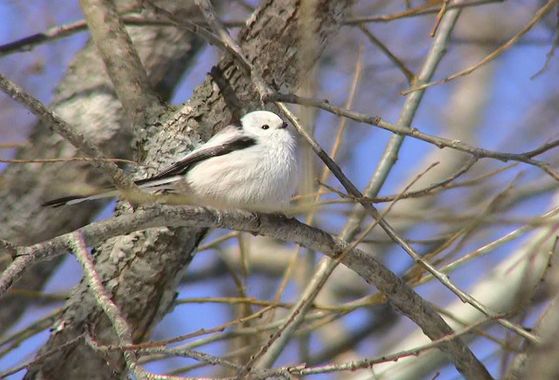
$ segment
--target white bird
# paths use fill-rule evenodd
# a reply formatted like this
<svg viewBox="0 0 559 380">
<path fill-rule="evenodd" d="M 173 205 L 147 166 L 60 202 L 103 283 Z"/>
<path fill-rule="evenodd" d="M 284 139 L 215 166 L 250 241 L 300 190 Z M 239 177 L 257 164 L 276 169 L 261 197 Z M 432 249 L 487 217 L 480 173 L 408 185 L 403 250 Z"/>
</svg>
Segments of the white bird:
<svg viewBox="0 0 559 380">
<path fill-rule="evenodd" d="M 262 211 L 278 211 L 286 207 L 297 186 L 298 174 L 297 165 L 296 140 L 289 130 L 287 124 L 275 113 L 267 111 L 254 111 L 243 116 L 240 121 L 241 126 L 231 125 L 226 127 L 205 143 L 153 177 L 136 181 L 137 186 L 148 191 L 164 191 L 183 194 L 197 204 L 231 208 L 241 208 Z M 88 196 L 70 196 L 46 202 L 45 206 L 58 206 L 76 204 L 84 201 L 112 197 L 119 194 L 114 190 Z"/>
</svg>

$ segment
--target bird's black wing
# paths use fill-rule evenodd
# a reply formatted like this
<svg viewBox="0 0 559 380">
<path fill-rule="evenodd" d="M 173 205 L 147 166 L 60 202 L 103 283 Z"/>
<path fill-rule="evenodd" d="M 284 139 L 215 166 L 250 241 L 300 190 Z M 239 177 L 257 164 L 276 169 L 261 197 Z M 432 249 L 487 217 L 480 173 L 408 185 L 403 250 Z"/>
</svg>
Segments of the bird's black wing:
<svg viewBox="0 0 559 380">
<path fill-rule="evenodd" d="M 197 163 L 213 157 L 221 156 L 235 151 L 245 149 L 255 145 L 256 141 L 254 138 L 246 136 L 239 136 L 221 144 L 193 151 L 184 158 L 152 177 L 136 181 L 134 182 L 138 185 L 146 184 L 150 182 L 185 174 Z"/>
<path fill-rule="evenodd" d="M 256 144 L 256 139 L 242 135 L 238 135 L 228 140 L 224 141 L 223 143 L 200 148 L 192 152 L 179 161 L 152 177 L 136 181 L 134 182 L 138 185 L 148 185 L 152 182 L 180 175 L 184 175 L 191 168 L 196 164 L 210 158 L 220 156 L 239 150 L 245 149 Z M 43 206 L 49 206 L 58 207 L 67 204 L 68 202 L 84 200 L 98 199 L 105 195 L 113 192 L 115 188 L 107 188 L 106 192 L 90 195 L 73 195 L 61 198 L 54 199 L 43 203 Z"/>
<path fill-rule="evenodd" d="M 68 196 L 54 199 L 48 201 L 41 204 L 42 207 L 53 207 L 55 208 L 66 205 L 69 202 L 75 200 L 84 198 L 84 196 L 82 195 L 70 195 L 72 196 Z"/>
</svg>

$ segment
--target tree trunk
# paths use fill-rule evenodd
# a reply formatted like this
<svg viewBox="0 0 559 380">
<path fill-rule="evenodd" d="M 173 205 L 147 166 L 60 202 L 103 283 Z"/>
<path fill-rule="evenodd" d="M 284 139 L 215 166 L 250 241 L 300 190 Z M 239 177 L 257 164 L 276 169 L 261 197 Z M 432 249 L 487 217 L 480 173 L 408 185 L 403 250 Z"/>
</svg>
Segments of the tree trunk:
<svg viewBox="0 0 559 380">
<path fill-rule="evenodd" d="M 142 231 L 112 239 L 99 246 L 95 252 L 96 268 L 113 300 L 118 306 L 133 331 L 135 341 L 142 341 L 172 305 L 178 280 L 192 258 L 195 249 L 204 232 L 200 229 L 178 229 L 162 228 Z M 269 0 L 262 2 L 239 35 L 239 42 L 245 54 L 272 87 L 290 90 L 297 86 L 299 75 L 313 65 L 329 36 L 337 30 L 342 13 L 350 1 L 319 0 L 314 2 L 313 17 L 301 22 L 301 3 L 296 0 Z M 238 69 L 234 60 L 226 55 L 213 69 L 202 85 L 198 87 L 189 101 L 177 112 L 169 111 L 156 125 L 148 126 L 143 140 L 139 141 L 139 154 L 150 167 L 158 168 L 191 149 L 193 140 L 206 139 L 229 122 L 232 110 L 240 104 L 243 112 L 259 107 L 259 100 L 248 77 Z M 82 282 L 74 291 L 64 308 L 62 315 L 48 341 L 39 354 L 53 350 L 57 351 L 30 369 L 26 378 L 71 379 L 104 379 L 120 377 L 124 370 L 124 361 L 119 353 L 102 354 L 93 350 L 82 339 L 67 346 L 60 346 L 90 330 L 94 340 L 102 345 L 118 342 L 110 323 Z M 315 49 L 305 43 L 303 55 L 300 48 L 302 35 L 320 36 Z"/>
<path fill-rule="evenodd" d="M 11 164 L 2 174 L 4 184 L 0 190 L 0 237 L 13 243 L 25 245 L 36 243 L 75 229 L 90 222 L 106 203 L 102 201 L 85 203 L 79 207 L 53 209 L 41 207 L 42 202 L 60 195 L 72 184 L 88 183 L 94 186 L 101 186 L 103 178 L 89 163 L 72 162 L 64 164 Z M 102 62 L 92 43 L 88 43 L 75 57 L 58 87 L 51 108 L 103 150 L 107 157 L 132 159 L 131 131 L 124 120 L 124 116 Z M 168 99 L 183 73 L 191 63 L 202 42 L 197 36 L 179 29 L 161 26 L 132 26 L 129 31 L 154 87 L 163 99 Z M 76 149 L 58 135 L 51 132 L 43 123 L 38 122 L 29 138 L 29 143 L 17 151 L 17 159 L 55 158 L 80 156 Z M 62 260 L 56 259 L 30 267 L 15 286 L 19 289 L 39 291 Z M 17 321 L 30 303 L 24 298 L 8 295 L 0 301 L 0 334 Z M 180 14 L 189 15 L 195 8 L 192 0 L 181 6 Z M 129 0 L 121 0 L 117 5 L 124 7 L 130 4 Z M 0 273 L 4 268 L 6 261 L 0 260 Z"/>
</svg>

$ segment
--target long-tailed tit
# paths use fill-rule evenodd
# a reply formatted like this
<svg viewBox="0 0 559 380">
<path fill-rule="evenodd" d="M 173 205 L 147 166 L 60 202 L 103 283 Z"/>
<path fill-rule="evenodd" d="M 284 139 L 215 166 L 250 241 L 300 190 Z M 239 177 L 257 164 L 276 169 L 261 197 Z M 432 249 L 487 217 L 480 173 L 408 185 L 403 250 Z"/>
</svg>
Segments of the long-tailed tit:
<svg viewBox="0 0 559 380">
<path fill-rule="evenodd" d="M 255 111 L 247 114 L 241 118 L 241 126 L 231 125 L 223 129 L 204 144 L 153 177 L 136 181 L 137 186 L 150 192 L 163 191 L 183 194 L 197 203 L 211 206 L 242 208 L 253 210 L 270 211 L 280 210 L 287 205 L 291 196 L 295 190 L 298 178 L 296 152 L 296 141 L 283 120 L 273 112 L 265 111 Z M 114 190 L 88 196 L 70 196 L 49 201 L 44 205 L 55 206 L 76 204 L 84 201 L 118 196 L 118 192 Z"/>
</svg>

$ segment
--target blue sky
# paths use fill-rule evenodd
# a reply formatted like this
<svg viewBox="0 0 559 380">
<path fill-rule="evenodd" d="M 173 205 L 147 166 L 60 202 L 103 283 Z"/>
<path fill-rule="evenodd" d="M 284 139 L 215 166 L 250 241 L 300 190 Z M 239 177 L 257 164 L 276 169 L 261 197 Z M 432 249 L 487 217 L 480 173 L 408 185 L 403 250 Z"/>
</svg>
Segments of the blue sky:
<svg viewBox="0 0 559 380">
<path fill-rule="evenodd" d="M 525 43 L 512 48 L 488 66 L 495 72 L 488 87 L 489 100 L 480 121 L 479 133 L 471 143 L 490 149 L 519 152 L 531 149 L 558 135 L 557 125 L 531 125 L 535 110 L 554 95 L 557 100 L 558 63 L 555 59 L 546 71 L 535 79 L 530 79 L 544 64 L 550 45 Z M 395 123 L 404 99 L 399 93 L 407 87 L 405 79 L 395 68 L 378 69 L 389 62 L 357 32 L 334 38 L 324 55 L 331 58 L 322 64 L 318 77 L 318 97 L 327 98 L 335 104 L 343 104 L 351 81 L 355 56 L 340 56 L 336 51 L 347 41 L 356 46 L 361 42 L 365 47 L 366 64 L 364 80 L 353 109 L 380 116 Z M 0 72 L 19 83 L 47 104 L 70 59 L 87 39 L 87 34 L 83 32 L 70 37 L 46 44 L 30 52 L 0 58 Z M 48 27 L 80 19 L 78 3 L 61 0 L 33 0 L 28 2 L 9 0 L 0 5 L 0 44 L 44 30 Z M 360 189 L 366 185 L 379 159 L 391 133 L 350 121 L 347 142 L 342 149 L 343 169 Z M 417 35 L 427 35 L 432 26 L 433 18 L 421 18 L 369 26 L 382 40 L 391 42 L 390 47 L 416 71 L 432 41 L 428 37 L 417 39 Z M 232 318 L 224 305 L 191 304 L 176 307 L 154 331 L 154 338 L 166 338 L 226 322 Z M 458 81 L 466 81 L 467 76 L 454 82 L 429 88 L 412 125 L 422 131 L 451 138 L 441 115 Z M 386 195 L 397 192 L 403 182 L 417 172 L 419 160 L 437 148 L 417 140 L 406 139 L 397 163 L 381 192 Z M 0 125 L 0 142 L 23 142 L 34 119 L 26 110 L 0 95 L 0 106 L 6 122 Z M 220 55 L 213 47 L 206 47 L 197 59 L 197 65 L 185 75 L 171 101 L 178 105 L 188 98 Z M 452 278 L 465 288 L 475 283 L 487 267 L 505 258 L 522 240 L 499 249 L 488 257 L 466 266 L 455 273 Z M 181 285 L 178 298 L 220 296 L 235 285 L 229 276 L 199 283 Z M 66 291 L 79 281 L 81 268 L 69 255 L 47 287 L 48 292 Z M 0 359 L 0 370 L 8 368 L 34 352 L 49 337 L 46 331 L 26 341 L 14 352 Z M 435 75 L 437 80 L 465 67 L 460 44 L 451 44 L 447 54 Z M 316 120 L 318 141 L 327 148 L 331 145 L 337 124 L 337 118 L 320 111 Z M 544 210 L 550 199 L 549 193 L 520 203 L 510 213 L 518 216 L 535 215 Z M 528 180 L 542 178 L 539 170 L 522 165 L 518 169 L 503 174 L 492 190 L 494 195 L 521 170 Z M 196 257 L 187 272 L 194 273 L 210 266 L 220 259 L 216 252 L 204 252 Z M 50 312 L 53 307 L 32 307 L 12 331 L 16 331 Z M 396 248 L 387 251 L 391 258 L 387 261 L 393 270 L 401 273 L 411 262 Z M 345 220 L 335 213 L 332 217 L 321 219 L 319 225 L 332 233 L 339 232 Z M 526 35 L 526 40 L 552 41 L 551 29 L 540 25 Z M 256 276 L 247 282 L 248 295 L 262 297 L 266 279 Z M 424 296 L 436 294 L 449 301 L 453 298 L 437 284 L 431 283 L 417 289 Z M 464 247 L 465 252 L 500 232 L 510 230 L 515 225 L 502 225 Z M 369 316 L 368 311 L 360 310 L 343 319 L 346 327 L 357 326 Z M 485 340 L 474 343 L 474 351 L 481 357 L 489 357 L 496 347 Z M 173 359 L 167 362 L 150 364 L 147 369 L 158 371 L 184 365 L 184 360 Z M 534 2 L 522 1 L 510 6 L 513 11 L 533 14 Z M 283 364 L 295 362 L 296 344 L 291 344 L 277 363 Z M 450 204 L 461 201 L 466 191 L 454 190 L 441 199 Z M 433 234 L 433 226 L 426 223 L 407 234 L 421 236 Z M 371 356 L 378 347 L 371 347 L 375 343 L 365 342 L 359 348 L 361 354 Z M 441 371 L 440 379 L 454 379 L 458 375 L 452 366 Z M 207 347 L 207 352 L 223 355 L 226 345 L 219 343 Z M 498 375 L 500 361 L 497 357 L 486 362 L 493 374 Z M 297 289 L 292 283 L 284 295 L 285 301 L 293 301 Z M 320 349 L 320 338 L 312 338 L 311 349 Z M 14 152 L 10 150 L 0 150 L 0 157 L 9 158 Z M 195 370 L 189 375 L 196 376 L 207 374 L 207 370 Z M 104 219 L 110 215 L 112 205 L 99 216 Z M 492 162 L 491 168 L 503 167 L 502 163 Z M 10 378 L 17 379 L 23 377 L 21 372 Z M 331 185 L 341 188 L 336 181 L 330 180 Z M 406 320 L 401 323 L 410 327 L 411 323 Z M 418 43 L 413 46 L 408 45 L 410 40 Z M 350 55 L 351 48 L 342 51 Z M 499 4 L 486 8 L 506 6 Z M 334 378 L 326 375 L 317 378 Z"/>
</svg>

